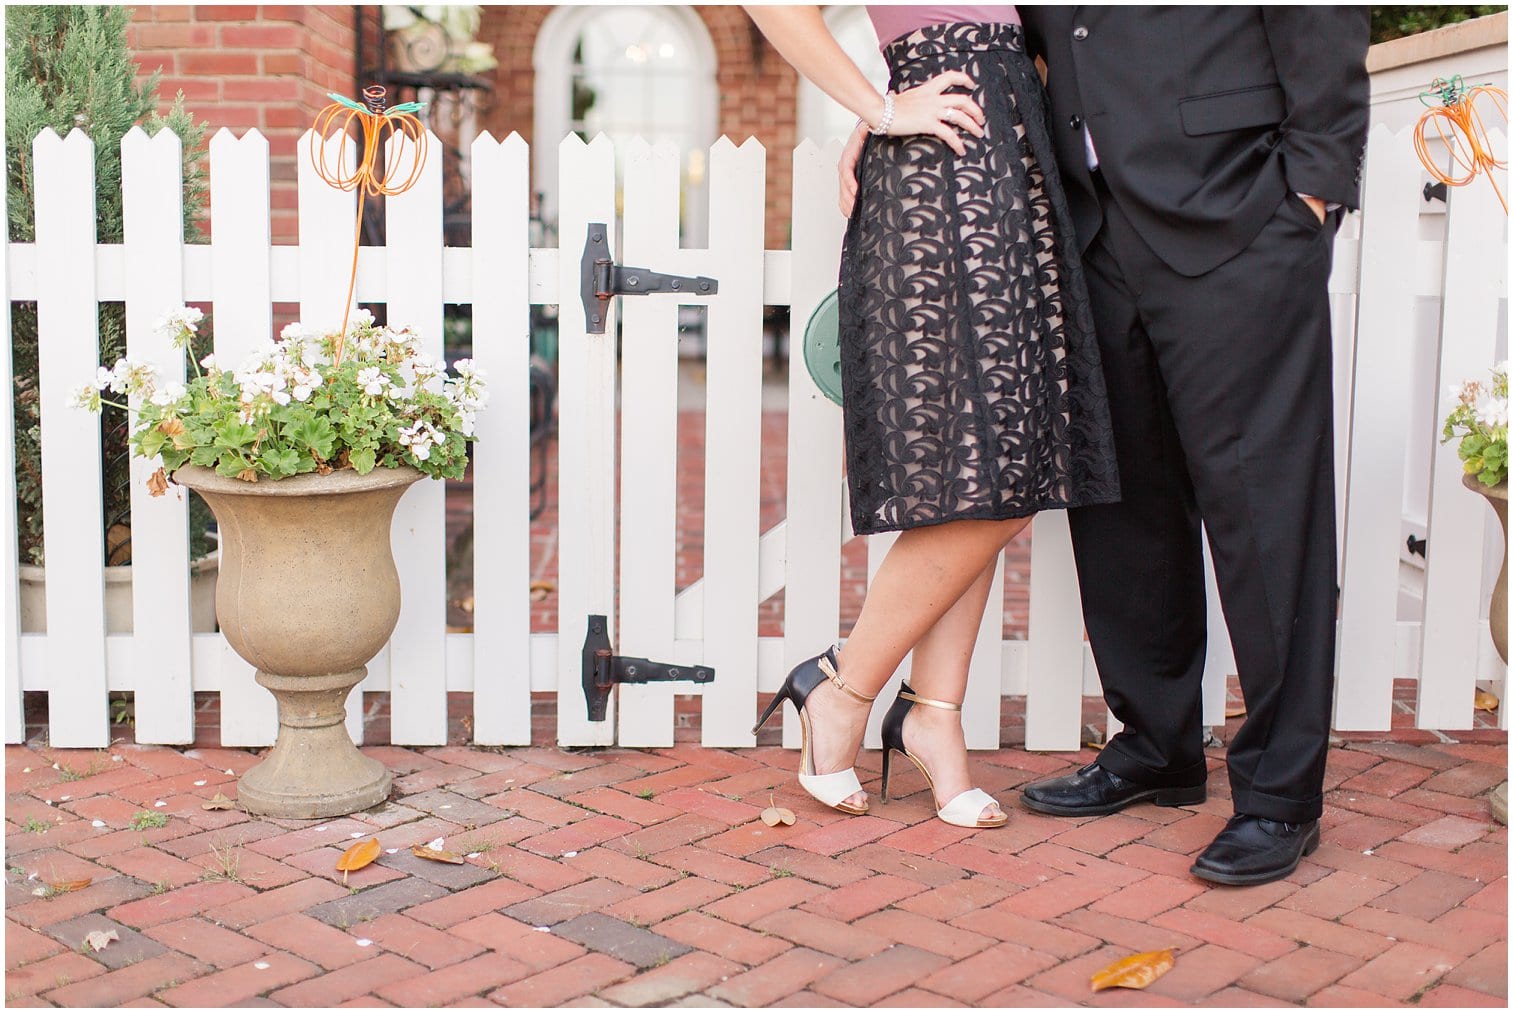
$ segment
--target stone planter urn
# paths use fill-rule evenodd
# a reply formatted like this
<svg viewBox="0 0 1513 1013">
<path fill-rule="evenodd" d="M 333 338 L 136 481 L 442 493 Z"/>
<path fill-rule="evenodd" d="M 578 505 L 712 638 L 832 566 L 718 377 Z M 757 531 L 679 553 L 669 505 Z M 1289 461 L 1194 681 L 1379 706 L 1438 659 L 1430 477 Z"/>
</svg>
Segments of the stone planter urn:
<svg viewBox="0 0 1513 1013">
<path fill-rule="evenodd" d="M 249 813 L 299 819 L 336 816 L 368 808 L 387 800 L 392 778 L 381 763 L 359 753 L 344 726 L 346 697 L 366 674 L 366 664 L 386 643 L 398 622 L 400 587 L 390 541 L 392 518 L 401 495 L 424 474 L 412 467 L 378 468 L 364 476 L 351 469 L 252 482 L 223 477 L 211 468 L 185 464 L 174 472 L 173 480 L 198 492 L 214 512 L 220 529 L 221 559 L 215 606 L 220 627 L 234 650 L 257 670 L 255 679 L 277 698 L 279 729 L 276 745 L 264 760 L 240 777 L 238 797 Z"/>
<path fill-rule="evenodd" d="M 1501 525 L 1504 538 L 1504 553 L 1501 568 L 1494 587 L 1489 607 L 1489 620 L 1493 642 L 1499 656 L 1506 665 L 1508 658 L 1507 622 L 1508 618 L 1507 577 L 1508 573 L 1507 539 L 1508 529 L 1508 494 L 1506 481 L 1491 487 L 1482 484 L 1475 476 L 1465 475 L 1462 482 L 1470 489 L 1486 497 L 1493 508 Z"/>
</svg>

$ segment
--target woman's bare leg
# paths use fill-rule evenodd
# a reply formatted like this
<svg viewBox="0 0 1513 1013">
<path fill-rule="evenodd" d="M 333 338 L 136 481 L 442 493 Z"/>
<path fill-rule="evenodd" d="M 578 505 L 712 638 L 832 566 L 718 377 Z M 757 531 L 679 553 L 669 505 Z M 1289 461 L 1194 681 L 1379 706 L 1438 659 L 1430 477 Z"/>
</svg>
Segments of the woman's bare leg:
<svg viewBox="0 0 1513 1013">
<path fill-rule="evenodd" d="M 946 614 L 915 644 L 909 686 L 921 697 L 960 705 L 964 698 L 971 657 L 977 641 L 989 595 L 995 590 L 992 578 L 997 570 L 998 555 L 993 556 L 977 579 Z M 938 804 L 942 805 L 975 785 L 969 771 L 961 713 L 928 706 L 911 707 L 904 725 L 904 744 L 930 771 Z M 997 804 L 983 808 L 979 818 L 993 820 L 1002 813 Z"/>
<path fill-rule="evenodd" d="M 983 584 L 975 613 L 979 624 L 987 592 L 983 571 L 996 562 L 997 554 L 1028 522 L 1028 518 L 1002 521 L 962 520 L 902 532 L 889 552 L 869 588 L 857 622 L 839 658 L 839 670 L 845 682 L 864 695 L 875 696 L 904 658 L 974 585 Z M 864 734 L 869 708 L 824 682 L 811 694 L 806 705 L 814 728 L 820 729 L 811 743 L 816 773 L 829 773 L 852 766 Z M 863 791 L 846 800 L 860 806 L 867 798 Z M 966 676 L 963 668 L 961 687 L 951 699 L 960 700 Z M 955 630 L 967 620 L 947 624 Z"/>
</svg>

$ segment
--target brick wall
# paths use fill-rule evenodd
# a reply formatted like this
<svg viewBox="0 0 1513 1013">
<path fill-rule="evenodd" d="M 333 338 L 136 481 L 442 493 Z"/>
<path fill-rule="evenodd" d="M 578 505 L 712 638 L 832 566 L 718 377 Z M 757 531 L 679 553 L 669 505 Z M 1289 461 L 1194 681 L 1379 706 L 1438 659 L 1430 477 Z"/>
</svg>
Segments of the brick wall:
<svg viewBox="0 0 1513 1013">
<path fill-rule="evenodd" d="M 767 150 L 766 242 L 770 248 L 785 248 L 789 245 L 791 201 L 791 153 L 795 143 L 797 107 L 797 75 L 760 34 L 740 7 L 698 6 L 693 7 L 709 31 L 716 52 L 719 99 L 717 131 L 740 143 L 754 135 Z M 534 49 L 539 29 L 553 8 L 541 6 L 486 6 L 478 38 L 492 44 L 500 66 L 493 73 L 494 94 L 482 125 L 500 139 L 514 131 L 534 145 Z"/>
<path fill-rule="evenodd" d="M 128 33 L 128 44 L 143 74 L 161 71 L 160 94 L 165 107 L 181 89 L 191 112 L 215 130 L 226 126 L 239 136 L 256 127 L 268 138 L 270 149 L 272 232 L 274 243 L 291 242 L 297 238 L 296 207 L 297 140 L 325 104 L 328 90 L 350 95 L 354 87 L 355 47 L 352 6 L 189 6 L 149 5 L 136 8 Z"/>
</svg>

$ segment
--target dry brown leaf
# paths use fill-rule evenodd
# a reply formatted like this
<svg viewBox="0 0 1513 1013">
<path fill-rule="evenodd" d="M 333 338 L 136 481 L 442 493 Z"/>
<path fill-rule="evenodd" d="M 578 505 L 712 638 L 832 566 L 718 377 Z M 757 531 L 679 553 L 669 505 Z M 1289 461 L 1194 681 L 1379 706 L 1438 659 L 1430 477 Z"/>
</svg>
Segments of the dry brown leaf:
<svg viewBox="0 0 1513 1013">
<path fill-rule="evenodd" d="M 1241 706 L 1226 709 L 1224 715 L 1226 719 L 1231 719 L 1247 716 L 1247 708 L 1243 703 Z"/>
<path fill-rule="evenodd" d="M 223 793 L 217 792 L 211 800 L 202 804 L 202 809 L 209 811 L 222 810 L 231 810 L 236 808 L 236 802 L 226 797 Z"/>
<path fill-rule="evenodd" d="M 792 811 L 782 807 L 776 807 L 770 794 L 769 799 L 770 806 L 762 811 L 761 816 L 762 821 L 769 827 L 775 827 L 780 824 L 790 826 L 794 825 L 796 821 L 796 816 Z"/>
<path fill-rule="evenodd" d="M 164 495 L 168 487 L 168 483 L 165 470 L 160 467 L 149 478 L 147 482 L 147 487 L 151 495 L 155 497 Z"/>
<path fill-rule="evenodd" d="M 1088 741 L 1083 744 L 1085 748 L 1095 750 L 1101 750 L 1104 744 L 1100 742 Z"/>
<path fill-rule="evenodd" d="M 530 586 L 530 597 L 532 601 L 539 601 L 543 600 L 547 597 L 555 590 L 555 586 L 552 582 L 542 581 L 533 581 Z"/>
<path fill-rule="evenodd" d="M 1491 712 L 1498 709 L 1500 701 L 1497 695 L 1485 690 L 1478 689 L 1475 694 L 1474 703 L 1474 709 Z"/>
<path fill-rule="evenodd" d="M 1142 989 L 1173 968 L 1175 962 L 1174 949 L 1166 949 L 1135 954 L 1115 962 L 1091 976 L 1091 984 L 1094 992 L 1117 987 L 1121 988 Z"/>
<path fill-rule="evenodd" d="M 69 893 L 82 890 L 91 885 L 93 879 L 88 878 L 80 880 L 72 881 L 51 882 L 46 885 L 53 894 Z"/>
<path fill-rule="evenodd" d="M 119 941 L 119 936 L 117 931 L 113 929 L 108 931 L 101 931 L 97 930 L 87 933 L 83 941 L 87 945 L 95 952 L 100 952 L 113 941 Z"/>
<path fill-rule="evenodd" d="M 347 874 L 351 871 L 357 871 L 372 863 L 381 852 L 381 847 L 376 837 L 365 841 L 356 843 L 349 847 L 338 860 L 336 864 L 336 869 L 343 872 L 343 883 L 347 883 Z"/>
<path fill-rule="evenodd" d="M 424 845 L 417 844 L 412 846 L 411 853 L 418 857 L 433 861 L 442 862 L 449 864 L 464 864 L 464 858 L 454 853 L 430 848 Z"/>
<path fill-rule="evenodd" d="M 241 471 L 235 476 L 238 480 L 255 483 L 258 479 L 257 473 L 255 469 L 249 468 Z"/>
</svg>

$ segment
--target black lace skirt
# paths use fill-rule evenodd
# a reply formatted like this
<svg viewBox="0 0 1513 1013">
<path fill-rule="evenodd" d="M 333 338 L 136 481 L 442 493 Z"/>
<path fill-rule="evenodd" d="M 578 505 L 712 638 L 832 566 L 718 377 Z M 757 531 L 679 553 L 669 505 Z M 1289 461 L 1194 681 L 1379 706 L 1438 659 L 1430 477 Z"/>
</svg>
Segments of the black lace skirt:
<svg viewBox="0 0 1513 1013">
<path fill-rule="evenodd" d="M 868 137 L 860 165 L 858 198 L 845 236 L 840 276 L 840 352 L 851 515 L 857 534 L 900 530 L 962 519 L 1008 519 L 1048 509 L 1114 502 L 1120 490 L 1106 396 L 1085 283 L 1065 197 L 1054 165 L 1042 87 L 1017 25 L 952 23 L 922 27 L 885 48 L 894 90 L 911 88 L 946 70 L 963 70 L 972 78 L 987 122 L 984 139 L 963 134 L 967 154 L 960 158 L 935 136 Z"/>
</svg>

